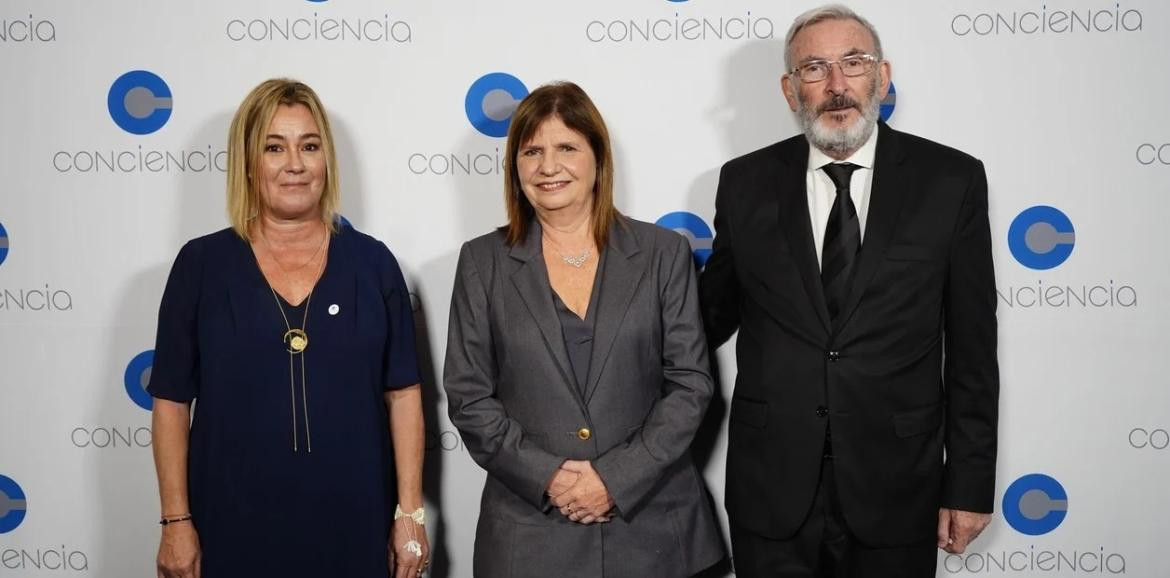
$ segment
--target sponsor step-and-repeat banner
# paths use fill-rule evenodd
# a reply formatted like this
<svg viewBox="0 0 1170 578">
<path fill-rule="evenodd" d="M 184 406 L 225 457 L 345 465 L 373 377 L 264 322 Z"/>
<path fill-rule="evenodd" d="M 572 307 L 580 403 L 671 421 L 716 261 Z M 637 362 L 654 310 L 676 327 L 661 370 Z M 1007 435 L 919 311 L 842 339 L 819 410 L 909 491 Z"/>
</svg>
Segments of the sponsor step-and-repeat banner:
<svg viewBox="0 0 1170 578">
<path fill-rule="evenodd" d="M 794 17 L 818 1 L 613 0 L 551 4 L 536 0 L 425 2 L 354 0 L 269 0 L 253 2 L 104 2 L 11 0 L 0 5 L 0 65 L 7 87 L 0 117 L 0 467 L 0 576 L 152 576 L 158 537 L 158 500 L 151 453 L 149 382 L 159 299 L 172 261 L 184 241 L 225 227 L 226 133 L 237 103 L 261 80 L 282 75 L 315 87 L 331 113 L 339 157 L 345 223 L 384 240 L 399 259 L 411 288 L 425 381 L 427 506 L 436 577 L 468 577 L 483 476 L 448 419 L 440 382 L 452 281 L 460 244 L 503 223 L 504 139 L 517 103 L 543 82 L 574 80 L 592 96 L 609 124 L 615 149 L 617 206 L 625 213 L 686 236 L 700 269 L 712 251 L 715 188 L 721 163 L 796 133 L 796 125 L 779 90 L 785 31 Z M 1001 439 L 996 512 L 989 530 L 963 555 L 939 555 L 938 576 L 1170 576 L 1162 547 L 1170 528 L 1170 382 L 1165 365 L 1170 332 L 1170 278 L 1160 233 L 1170 206 L 1170 90 L 1164 56 L 1170 49 L 1170 6 L 1156 0 L 976 1 L 859 0 L 848 3 L 878 26 L 895 84 L 880 111 L 890 125 L 961 149 L 983 160 L 988 171 L 1000 325 Z M 717 504 L 723 499 L 726 436 L 722 428 L 701 441 L 700 463 Z M 720 396 L 729 400 L 736 369 L 732 343 L 718 350 Z"/>
</svg>

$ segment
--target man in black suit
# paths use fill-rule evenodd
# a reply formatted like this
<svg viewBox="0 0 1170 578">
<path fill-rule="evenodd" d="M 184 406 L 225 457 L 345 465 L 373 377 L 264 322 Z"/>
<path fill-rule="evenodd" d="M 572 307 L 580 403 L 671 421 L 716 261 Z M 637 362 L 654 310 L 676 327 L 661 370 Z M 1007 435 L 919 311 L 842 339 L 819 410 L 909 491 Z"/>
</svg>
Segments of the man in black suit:
<svg viewBox="0 0 1170 578">
<path fill-rule="evenodd" d="M 804 133 L 730 161 L 722 169 L 717 193 L 714 249 L 701 278 L 701 296 L 709 342 L 720 345 L 738 329 L 736 383 L 731 405 L 726 493 L 737 576 L 934 576 L 938 548 L 960 554 L 988 523 L 993 506 L 997 440 L 998 371 L 996 353 L 996 298 L 988 219 L 986 178 L 981 161 L 956 150 L 892 129 L 879 120 L 879 107 L 889 88 L 890 69 L 873 26 L 846 7 L 826 6 L 798 16 L 787 36 L 782 90 Z"/>
</svg>

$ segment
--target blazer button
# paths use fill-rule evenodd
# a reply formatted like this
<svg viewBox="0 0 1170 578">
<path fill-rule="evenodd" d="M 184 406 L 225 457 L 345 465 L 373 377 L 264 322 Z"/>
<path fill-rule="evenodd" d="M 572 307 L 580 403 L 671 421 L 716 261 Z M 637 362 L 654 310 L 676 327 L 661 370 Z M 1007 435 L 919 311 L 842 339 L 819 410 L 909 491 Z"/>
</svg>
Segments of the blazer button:
<svg viewBox="0 0 1170 578">
<path fill-rule="evenodd" d="M 839 351 L 834 350 L 827 352 L 827 360 L 830 362 L 837 362 L 841 356 Z"/>
<path fill-rule="evenodd" d="M 822 418 L 827 416 L 829 412 L 828 408 L 824 406 L 819 406 L 815 411 L 817 416 Z"/>
<path fill-rule="evenodd" d="M 577 435 L 581 441 L 585 441 L 591 439 L 591 431 L 587 428 L 582 427 L 577 431 Z"/>
</svg>

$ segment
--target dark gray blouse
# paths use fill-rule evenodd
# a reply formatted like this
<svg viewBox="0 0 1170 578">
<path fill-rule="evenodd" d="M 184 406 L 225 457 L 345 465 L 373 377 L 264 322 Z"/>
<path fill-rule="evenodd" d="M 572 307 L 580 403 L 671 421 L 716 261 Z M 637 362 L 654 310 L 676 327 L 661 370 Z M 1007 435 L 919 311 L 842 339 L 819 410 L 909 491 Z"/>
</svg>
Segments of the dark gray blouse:
<svg viewBox="0 0 1170 578">
<path fill-rule="evenodd" d="M 588 382 L 590 362 L 593 344 L 595 313 L 600 291 L 601 282 L 605 261 L 605 252 L 602 250 L 585 319 L 580 318 L 567 306 L 550 286 L 561 327 L 565 345 L 579 390 L 584 393 Z"/>
</svg>

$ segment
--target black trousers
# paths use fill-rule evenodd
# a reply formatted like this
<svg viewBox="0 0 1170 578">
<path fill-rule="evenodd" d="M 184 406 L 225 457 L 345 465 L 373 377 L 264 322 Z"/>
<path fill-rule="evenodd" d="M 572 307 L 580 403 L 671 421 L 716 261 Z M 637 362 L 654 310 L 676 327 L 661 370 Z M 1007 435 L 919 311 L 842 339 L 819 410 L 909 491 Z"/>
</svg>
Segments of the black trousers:
<svg viewBox="0 0 1170 578">
<path fill-rule="evenodd" d="M 873 548 L 860 543 L 849 530 L 842 515 L 835 480 L 832 457 L 828 454 L 823 461 L 817 493 L 807 518 L 794 536 L 785 540 L 774 540 L 737 527 L 732 519 L 731 534 L 734 566 L 737 578 L 788 578 L 805 577 L 828 578 L 928 578 L 936 576 L 937 546 L 933 541 L 906 547 L 888 548 Z"/>
</svg>

